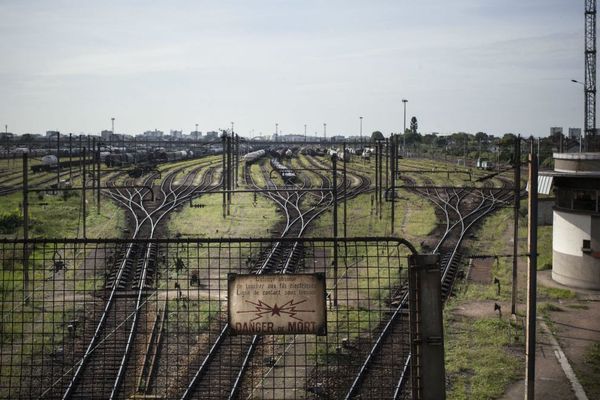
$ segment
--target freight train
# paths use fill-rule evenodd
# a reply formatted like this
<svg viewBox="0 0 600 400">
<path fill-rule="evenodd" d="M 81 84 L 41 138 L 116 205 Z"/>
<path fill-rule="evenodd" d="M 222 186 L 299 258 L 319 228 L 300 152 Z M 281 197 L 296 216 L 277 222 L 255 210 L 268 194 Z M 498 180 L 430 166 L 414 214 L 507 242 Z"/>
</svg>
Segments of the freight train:
<svg viewBox="0 0 600 400">
<path fill-rule="evenodd" d="M 294 182 L 297 178 L 296 173 L 289 167 L 279 162 L 276 158 L 272 158 L 270 162 L 273 169 L 277 171 L 284 181 L 286 183 L 290 183 Z"/>
</svg>

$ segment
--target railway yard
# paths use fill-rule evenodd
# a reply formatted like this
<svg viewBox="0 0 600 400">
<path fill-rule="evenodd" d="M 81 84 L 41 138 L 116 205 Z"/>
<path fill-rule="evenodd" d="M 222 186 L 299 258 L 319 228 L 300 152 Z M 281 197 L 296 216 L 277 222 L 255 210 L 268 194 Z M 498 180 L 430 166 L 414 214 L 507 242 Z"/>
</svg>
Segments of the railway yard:
<svg viewBox="0 0 600 400">
<path fill-rule="evenodd" d="M 517 313 L 510 317 L 512 259 L 504 256 L 513 252 L 512 219 L 516 185 L 510 165 L 495 165 L 493 171 L 457 165 L 455 160 L 398 157 L 391 144 L 369 153 L 362 144 L 335 146 L 277 144 L 245 146 L 223 138 L 223 151 L 180 150 L 128 153 L 80 152 L 63 164 L 34 154 L 1 159 L 0 190 L 4 223 L 0 236 L 2 329 L 0 333 L 0 398 L 273 399 L 408 399 L 415 387 L 412 299 L 409 289 L 409 262 L 417 254 L 439 254 L 439 290 L 444 303 L 445 389 L 450 399 L 507 397 L 523 375 L 525 288 L 524 259 L 520 259 Z M 281 275 L 316 274 L 325 280 L 326 321 L 322 333 L 264 334 L 265 325 L 252 325 L 250 334 L 235 334 L 228 317 L 230 310 L 228 284 L 233 275 Z M 585 313 L 589 308 L 586 295 L 543 283 L 538 292 L 539 314 L 551 327 L 556 312 Z M 291 304 L 257 304 L 255 321 L 264 313 L 294 316 L 304 311 L 292 300 Z M 550 229 L 541 226 L 539 240 L 540 265 L 550 258 Z M 574 365 L 589 394 L 600 393 L 581 362 Z M 525 254 L 526 220 L 522 213 L 518 251 Z M 517 183 L 519 198 L 526 198 L 524 179 Z"/>
</svg>

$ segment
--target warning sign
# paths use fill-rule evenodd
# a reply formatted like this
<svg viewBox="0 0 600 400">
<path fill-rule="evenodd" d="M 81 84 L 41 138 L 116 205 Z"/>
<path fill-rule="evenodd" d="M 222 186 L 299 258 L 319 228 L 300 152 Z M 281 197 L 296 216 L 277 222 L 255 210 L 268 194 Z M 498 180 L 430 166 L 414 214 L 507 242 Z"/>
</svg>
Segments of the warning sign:
<svg viewBox="0 0 600 400">
<path fill-rule="evenodd" d="M 228 274 L 228 305 L 229 323 L 233 334 L 267 335 L 280 334 L 305 334 L 326 335 L 326 300 L 325 277 L 321 272 L 313 274 L 282 274 L 248 275 Z"/>
</svg>

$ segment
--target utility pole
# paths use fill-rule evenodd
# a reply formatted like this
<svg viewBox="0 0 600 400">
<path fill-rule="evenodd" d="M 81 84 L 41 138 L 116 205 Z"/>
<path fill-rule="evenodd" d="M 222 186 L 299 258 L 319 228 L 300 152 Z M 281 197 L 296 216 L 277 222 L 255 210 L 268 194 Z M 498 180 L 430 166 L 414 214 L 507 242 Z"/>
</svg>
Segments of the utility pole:
<svg viewBox="0 0 600 400">
<path fill-rule="evenodd" d="M 347 184 L 347 169 L 346 167 L 349 160 L 346 157 L 346 145 L 344 142 L 343 147 L 343 185 L 344 190 L 343 205 L 343 212 L 344 218 L 343 223 L 344 239 L 348 238 L 347 237 L 347 189 L 348 191 Z"/>
<path fill-rule="evenodd" d="M 380 221 L 382 219 L 383 199 L 382 195 L 383 189 L 383 144 L 381 140 L 379 140 L 378 143 L 378 153 L 380 154 L 379 159 L 379 189 L 378 193 L 379 201 L 379 217 Z"/>
<path fill-rule="evenodd" d="M 92 204 L 94 201 L 94 194 L 96 190 L 96 162 L 95 155 L 96 143 L 96 139 L 92 137 L 91 146 L 92 147 L 89 147 L 90 162 L 91 167 L 90 178 L 91 176 L 92 194 L 91 198 Z"/>
<path fill-rule="evenodd" d="M 101 160 L 100 155 L 101 151 L 100 150 L 101 148 L 99 140 L 97 143 L 96 160 L 97 163 L 96 168 L 97 175 L 96 179 L 97 183 L 97 214 L 100 215 L 101 211 Z"/>
<path fill-rule="evenodd" d="M 359 117 L 360 121 L 360 132 L 359 130 L 360 139 L 361 145 L 363 141 L 362 134 L 362 129 L 363 117 L 361 116 Z"/>
<path fill-rule="evenodd" d="M 225 132 L 223 130 L 222 135 L 222 185 L 223 189 L 222 200 L 222 210 L 223 218 L 226 219 L 226 208 L 227 196 L 226 192 L 227 188 L 227 177 L 226 158 L 227 146 L 226 142 L 227 140 Z"/>
<path fill-rule="evenodd" d="M 390 176 L 391 174 L 391 193 L 390 191 L 391 197 L 391 234 L 394 235 L 395 221 L 395 191 L 396 169 L 396 163 L 397 162 L 393 161 L 390 164 L 391 171 Z M 397 135 L 392 135 L 390 139 L 390 153 L 392 157 L 392 160 L 397 160 Z"/>
<path fill-rule="evenodd" d="M 379 210 L 379 194 L 378 196 L 379 190 L 379 159 L 380 159 L 378 143 L 376 140 L 374 144 L 375 154 L 375 196 L 376 216 Z"/>
<path fill-rule="evenodd" d="M 325 143 L 327 141 L 326 130 L 327 124 L 325 123 L 323 123 L 324 131 L 324 139 Z"/>
<path fill-rule="evenodd" d="M 60 132 L 57 132 L 57 178 L 57 187 L 56 185 L 57 191 L 60 187 L 60 169 L 61 171 L 60 164 Z"/>
<path fill-rule="evenodd" d="M 24 242 L 23 249 L 23 268 L 24 290 L 23 297 L 24 295 L 24 301 L 27 305 L 29 297 L 29 267 L 28 263 L 29 251 L 28 246 L 29 232 L 29 200 L 28 193 L 29 195 L 28 182 L 28 153 L 23 153 L 22 163 L 23 171 L 23 206 L 22 204 L 23 212 L 23 238 Z"/>
<path fill-rule="evenodd" d="M 307 126 L 308 125 L 304 124 L 304 139 L 306 143 L 307 140 Z"/>
<path fill-rule="evenodd" d="M 86 170 L 87 154 L 86 147 L 83 147 L 81 158 L 82 164 L 82 217 L 83 237 L 85 240 L 86 236 L 86 221 L 87 214 L 86 183 L 86 176 L 87 172 Z"/>
<path fill-rule="evenodd" d="M 521 138 L 519 134 L 515 139 L 514 148 L 514 220 L 513 243 L 513 254 L 512 277 L 511 311 L 511 314 L 516 315 L 516 309 L 518 286 L 518 275 L 517 270 L 518 264 L 519 242 L 519 215 L 520 205 L 521 155 L 520 146 Z"/>
<path fill-rule="evenodd" d="M 334 254 L 333 266 L 334 272 L 334 278 L 336 282 L 338 278 L 338 222 L 337 218 L 338 216 L 337 193 L 337 157 L 334 153 L 331 157 L 333 174 L 332 178 L 333 186 L 332 190 L 333 202 L 333 224 Z M 338 303 L 337 288 L 338 285 L 335 285 L 333 297 L 333 306 L 337 307 Z"/>
<path fill-rule="evenodd" d="M 238 180 L 239 176 L 239 166 L 240 148 L 239 144 L 240 140 L 239 141 L 239 137 L 236 133 L 235 138 L 235 156 L 236 154 L 235 161 L 235 184 L 236 188 L 239 188 Z"/>
<path fill-rule="evenodd" d="M 534 139 L 531 138 L 530 143 L 529 166 L 528 227 L 528 279 L 526 337 L 526 378 L 525 385 L 526 391 L 525 396 L 526 400 L 534 400 L 535 396 L 535 375 L 536 339 L 537 275 L 537 247 L 538 185 L 537 156 L 534 151 Z"/>
<path fill-rule="evenodd" d="M 72 163 L 73 165 L 72 156 L 72 135 L 73 134 L 69 133 L 69 182 L 72 186 L 73 182 L 72 171 Z"/>
<path fill-rule="evenodd" d="M 402 131 L 403 137 L 403 151 L 405 158 L 406 156 L 406 144 L 405 140 L 406 128 L 406 103 L 409 101 L 405 99 L 402 99 L 403 104 L 404 108 L 404 116 L 403 133 Z"/>
</svg>

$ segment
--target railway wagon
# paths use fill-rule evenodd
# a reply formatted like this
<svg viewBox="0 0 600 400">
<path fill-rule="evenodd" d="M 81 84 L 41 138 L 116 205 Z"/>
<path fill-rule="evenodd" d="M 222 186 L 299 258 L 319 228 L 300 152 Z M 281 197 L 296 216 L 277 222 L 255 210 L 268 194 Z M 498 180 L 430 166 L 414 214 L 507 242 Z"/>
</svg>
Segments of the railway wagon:
<svg viewBox="0 0 600 400">
<path fill-rule="evenodd" d="M 265 156 L 266 152 L 265 150 L 260 150 L 252 152 L 251 152 L 244 155 L 242 158 L 246 163 L 251 163 L 258 160 L 259 159 L 264 156 Z"/>
<path fill-rule="evenodd" d="M 289 183 L 293 182 L 297 179 L 297 175 L 295 173 L 290 167 L 286 166 L 273 157 L 271 160 L 271 166 L 277 171 L 284 181 L 284 182 Z"/>
</svg>

